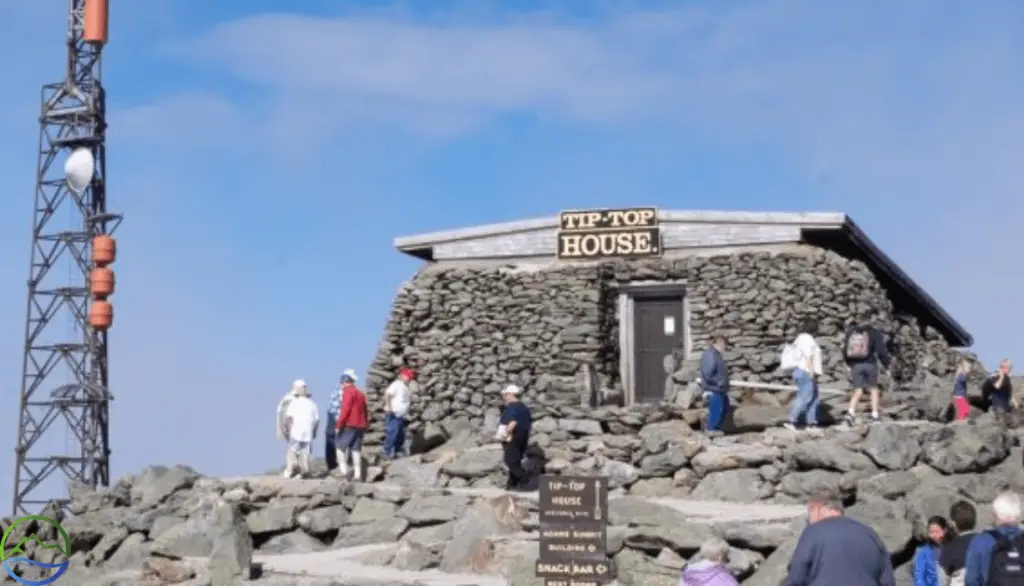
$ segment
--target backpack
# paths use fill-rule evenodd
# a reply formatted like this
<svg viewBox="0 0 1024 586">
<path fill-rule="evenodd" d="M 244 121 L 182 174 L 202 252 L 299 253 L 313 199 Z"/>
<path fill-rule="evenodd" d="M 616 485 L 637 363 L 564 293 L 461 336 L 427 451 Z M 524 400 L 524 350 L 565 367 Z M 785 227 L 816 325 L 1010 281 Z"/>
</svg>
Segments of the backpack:
<svg viewBox="0 0 1024 586">
<path fill-rule="evenodd" d="M 845 353 L 846 358 L 860 360 L 869 358 L 871 355 L 871 347 L 870 332 L 866 330 L 854 330 L 849 336 L 846 344 Z"/>
<path fill-rule="evenodd" d="M 992 551 L 991 561 L 986 586 L 1017 586 L 1024 585 L 1024 535 L 1017 535 L 1009 539 L 995 531 L 989 531 L 990 535 L 995 539 L 996 543 Z"/>
<path fill-rule="evenodd" d="M 799 353 L 793 343 L 784 344 L 780 357 L 780 369 L 784 371 L 790 371 L 795 369 L 799 364 Z"/>
</svg>

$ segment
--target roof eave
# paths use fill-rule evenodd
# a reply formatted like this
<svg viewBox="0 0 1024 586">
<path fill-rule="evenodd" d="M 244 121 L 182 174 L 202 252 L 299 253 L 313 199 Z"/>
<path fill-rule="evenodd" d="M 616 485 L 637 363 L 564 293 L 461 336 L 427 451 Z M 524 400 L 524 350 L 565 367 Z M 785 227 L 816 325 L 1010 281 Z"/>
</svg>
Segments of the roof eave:
<svg viewBox="0 0 1024 586">
<path fill-rule="evenodd" d="M 969 332 L 942 308 L 940 304 L 933 298 L 908 275 L 865 234 L 848 216 L 842 227 L 843 232 L 848 236 L 853 244 L 857 246 L 874 265 L 883 271 L 919 303 L 934 315 L 936 319 L 954 335 L 956 339 L 951 341 L 960 347 L 970 347 L 973 343 L 973 338 Z"/>
</svg>

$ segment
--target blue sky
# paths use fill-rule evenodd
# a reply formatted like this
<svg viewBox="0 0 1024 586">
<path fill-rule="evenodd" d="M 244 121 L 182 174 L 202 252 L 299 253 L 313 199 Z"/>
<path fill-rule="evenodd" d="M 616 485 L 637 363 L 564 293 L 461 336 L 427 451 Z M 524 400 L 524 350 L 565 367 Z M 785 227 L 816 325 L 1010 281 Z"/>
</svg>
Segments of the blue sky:
<svg viewBox="0 0 1024 586">
<path fill-rule="evenodd" d="M 123 212 L 112 350 L 114 474 L 133 472 L 150 463 L 187 463 L 212 474 L 247 473 L 279 464 L 281 447 L 273 436 L 273 405 L 293 378 L 304 377 L 322 399 L 346 366 L 364 371 L 374 353 L 395 290 L 418 266 L 391 249 L 395 236 L 554 213 L 563 208 L 644 205 L 682 209 L 828 210 L 846 212 L 973 333 L 985 361 L 1021 355 L 1024 315 L 1012 305 L 1023 285 L 1013 256 L 1022 249 L 1020 188 L 1024 187 L 1024 40 L 1014 26 L 1024 17 L 1024 5 L 1004 0 L 979 5 L 950 0 L 939 10 L 926 0 L 835 2 L 800 0 L 677 2 L 573 2 L 301 2 L 302 12 L 285 13 L 269 0 L 212 3 L 189 0 L 114 1 L 104 74 L 109 97 L 108 195 L 111 209 Z M 37 123 L 39 85 L 61 79 L 65 1 L 0 4 L 0 49 L 18 57 L 0 69 L 5 105 L 0 111 L 0 160 L 9 212 L 0 216 L 0 264 L 17 278 L 0 291 L 0 380 L 7 381 L 1 404 L 12 428 L 16 423 Z M 9 448 L 0 465 L 12 466 Z"/>
</svg>

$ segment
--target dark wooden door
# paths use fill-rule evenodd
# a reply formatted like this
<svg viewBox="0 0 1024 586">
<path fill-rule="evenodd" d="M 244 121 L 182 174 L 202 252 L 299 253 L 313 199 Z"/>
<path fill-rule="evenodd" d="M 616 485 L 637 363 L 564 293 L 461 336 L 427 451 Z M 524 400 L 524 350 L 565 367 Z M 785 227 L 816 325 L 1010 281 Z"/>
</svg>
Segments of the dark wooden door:
<svg viewBox="0 0 1024 586">
<path fill-rule="evenodd" d="M 634 401 L 638 403 L 650 403 L 664 400 L 666 380 L 669 375 L 665 370 L 665 358 L 681 347 L 683 338 L 682 325 L 683 304 L 681 295 L 676 297 L 638 298 L 634 300 Z"/>
</svg>

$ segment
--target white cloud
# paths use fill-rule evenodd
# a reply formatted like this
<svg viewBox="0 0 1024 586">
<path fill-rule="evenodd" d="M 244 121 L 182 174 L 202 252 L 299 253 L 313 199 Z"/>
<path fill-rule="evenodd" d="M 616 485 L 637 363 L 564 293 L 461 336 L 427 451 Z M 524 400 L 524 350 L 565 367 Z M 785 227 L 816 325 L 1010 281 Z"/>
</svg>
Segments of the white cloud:
<svg viewBox="0 0 1024 586">
<path fill-rule="evenodd" d="M 840 7 L 802 0 L 768 0 L 670 11 L 620 13 L 585 22 L 539 15 L 484 22 L 451 17 L 446 21 L 417 22 L 392 16 L 321 18 L 269 13 L 225 23 L 174 49 L 178 57 L 228 73 L 277 97 L 269 127 L 275 142 L 311 150 L 351 126 L 389 126 L 446 140 L 473 132 L 502 115 L 526 112 L 545 118 L 579 124 L 676 126 L 689 143 L 726 148 L 761 147 L 789 162 L 795 175 L 823 185 L 821 207 L 842 209 L 869 223 L 869 230 L 897 259 L 917 258 L 909 267 L 930 288 L 946 282 L 939 295 L 969 327 L 993 323 L 992 309 L 1016 302 L 1011 289 L 989 288 L 984 306 L 977 304 L 978 284 L 1010 261 L 1011 250 L 1024 248 L 1024 236 L 991 226 L 1023 210 L 1017 192 L 1024 178 L 1015 156 L 1024 149 L 1024 76 L 1017 65 L 1024 44 L 1013 27 L 1023 9 L 1011 2 L 995 2 L 984 10 L 955 1 L 940 11 L 924 0 L 895 4 L 870 1 Z M 1010 336 L 994 335 L 981 344 L 983 349 L 1018 344 Z"/>
</svg>

